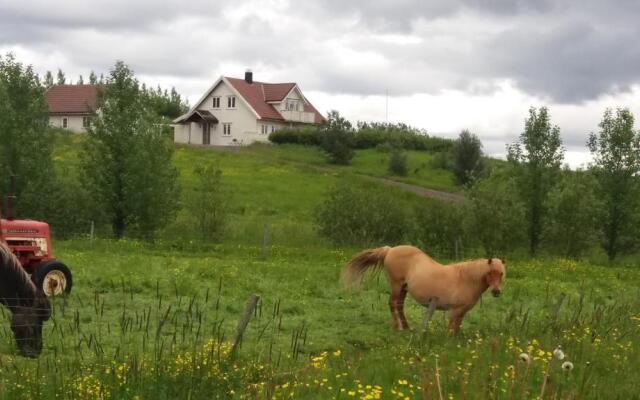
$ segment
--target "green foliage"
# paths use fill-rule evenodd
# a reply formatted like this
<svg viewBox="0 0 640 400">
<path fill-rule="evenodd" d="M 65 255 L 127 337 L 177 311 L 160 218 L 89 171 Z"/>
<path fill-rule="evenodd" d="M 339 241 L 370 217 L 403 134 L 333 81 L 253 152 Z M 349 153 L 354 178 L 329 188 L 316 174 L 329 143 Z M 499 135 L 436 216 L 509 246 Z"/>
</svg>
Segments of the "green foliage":
<svg viewBox="0 0 640 400">
<path fill-rule="evenodd" d="M 391 151 L 389 159 L 389 163 L 388 170 L 391 175 L 402 176 L 408 176 L 408 166 L 407 157 L 406 153 L 399 149 L 395 149 Z"/>
<path fill-rule="evenodd" d="M 597 214 L 601 208 L 595 192 L 596 184 L 592 175 L 581 171 L 573 172 L 567 169 L 563 174 L 562 180 L 554 188 L 548 196 L 548 217 L 544 232 L 545 244 L 557 254 L 573 258 L 579 258 L 592 248 L 597 240 Z"/>
<path fill-rule="evenodd" d="M 466 237 L 464 219 L 464 210 L 463 206 L 456 203 L 445 202 L 437 200 L 425 200 L 415 207 L 415 230 L 416 242 L 421 244 L 421 247 L 431 254 L 452 259 L 460 256 L 456 253 L 456 249 L 461 253 L 461 244 L 467 242 Z"/>
<path fill-rule="evenodd" d="M 600 132 L 596 134 L 591 134 L 588 143 L 589 148 L 594 158 L 592 170 L 597 180 L 598 185 L 596 193 L 603 205 L 599 218 L 599 224 L 602 228 L 603 240 L 603 246 L 610 260 L 613 261 L 619 253 L 627 252 L 636 247 L 640 238 L 638 233 L 640 205 L 640 133 L 634 129 L 634 115 L 627 109 L 617 109 L 615 117 L 611 109 L 607 109 L 600 124 Z"/>
<path fill-rule="evenodd" d="M 89 83 L 93 85 L 97 84 L 97 77 L 94 71 L 93 70 L 90 72 L 89 79 Z"/>
<path fill-rule="evenodd" d="M 448 150 L 451 146 L 453 142 L 448 139 L 433 137 L 428 135 L 427 132 L 410 127 L 406 124 L 376 123 L 359 122 L 354 141 L 354 148 L 359 149 L 374 148 L 382 144 L 389 144 L 394 147 L 409 150 L 440 151 Z"/>
<path fill-rule="evenodd" d="M 320 134 L 318 128 L 314 127 L 288 128 L 282 128 L 270 134 L 269 139 L 272 143 L 281 144 L 297 144 L 309 146 L 316 146 L 320 144 Z"/>
<path fill-rule="evenodd" d="M 459 136 L 451 150 L 452 168 L 456 181 L 460 185 L 465 185 L 469 183 L 481 173 L 483 168 L 482 151 L 482 144 L 480 140 L 476 135 L 471 133 L 467 130 L 463 130 Z"/>
<path fill-rule="evenodd" d="M 326 122 L 320 127 L 320 147 L 323 149 L 331 163 L 343 165 L 348 165 L 355 154 L 353 149 L 354 132 L 350 122 L 339 115 L 338 111 L 329 111 Z"/>
<path fill-rule="evenodd" d="M 54 84 L 53 76 L 51 72 L 52 71 L 46 71 L 45 76 L 43 82 L 44 85 L 47 89 L 53 86 Z"/>
<path fill-rule="evenodd" d="M 224 189 L 222 182 L 222 171 L 213 165 L 197 166 L 194 171 L 197 178 L 194 196 L 190 196 L 190 207 L 194 222 L 199 228 L 200 234 L 206 239 L 218 242 L 222 240 L 226 224 L 228 205 L 230 201 L 228 193 Z"/>
<path fill-rule="evenodd" d="M 111 73 L 103 92 L 99 96 L 100 113 L 96 116 L 82 155 L 82 167 L 87 187 L 110 220 L 114 235 L 119 238 L 128 230 L 135 234 L 146 237 L 152 237 L 156 231 L 172 219 L 178 205 L 177 171 L 171 164 L 173 146 L 166 127 L 161 122 L 140 91 L 133 72 L 122 62 L 117 62 Z"/>
<path fill-rule="evenodd" d="M 350 123 L 339 116 L 336 111 L 332 111 L 329 115 L 327 123 L 332 125 L 331 118 L 341 118 L 342 122 L 338 125 L 341 130 L 353 131 L 353 139 L 349 145 L 354 149 L 362 149 L 377 148 L 384 146 L 409 150 L 442 151 L 450 149 L 453 142 L 448 139 L 429 136 L 426 132 L 401 124 L 369 123 L 362 122 L 358 123 L 357 129 L 353 130 Z M 320 145 L 322 140 L 320 132 L 314 127 L 304 127 L 300 128 L 285 128 L 275 132 L 269 136 L 270 141 L 277 144 L 291 143 L 312 146 Z"/>
<path fill-rule="evenodd" d="M 507 147 L 508 153 L 507 158 L 512 167 L 519 194 L 525 207 L 526 212 L 527 230 L 530 254 L 535 255 L 541 240 L 543 226 L 545 222 L 546 207 L 545 206 L 548 194 L 554 186 L 564 156 L 559 127 L 551 125 L 550 118 L 546 107 L 542 107 L 538 110 L 532 107 L 529 111 L 529 117 L 525 122 L 525 130 L 520 136 L 518 141 Z"/>
<path fill-rule="evenodd" d="M 525 213 L 524 207 L 517 193 L 517 186 L 515 180 L 507 175 L 504 171 L 494 170 L 485 178 L 478 180 L 468 191 L 469 201 L 467 205 L 468 221 L 468 229 L 484 248 L 487 257 L 503 255 L 506 251 L 514 250 L 521 242 L 524 229 L 523 225 Z"/>
<path fill-rule="evenodd" d="M 353 245 L 360 245 L 367 246 L 401 244 L 406 235 L 407 227 L 407 217 L 402 206 L 392 194 L 377 187 L 357 186 L 351 184 L 343 183 L 331 188 L 322 203 L 315 210 L 315 222 L 319 233 L 336 245 L 344 246 Z"/>
<path fill-rule="evenodd" d="M 142 94 L 146 99 L 146 101 L 151 109 L 158 115 L 172 120 L 185 113 L 188 109 L 187 101 L 183 101 L 179 93 L 173 87 L 169 93 L 166 89 L 164 91 L 159 85 L 155 90 L 151 89 L 147 89 L 143 87 Z"/>
<path fill-rule="evenodd" d="M 58 69 L 56 81 L 57 86 L 58 85 L 62 85 L 66 84 L 66 77 L 62 70 L 60 69 Z"/>
<path fill-rule="evenodd" d="M 0 193 L 7 194 L 9 187 L 9 181 L 12 174 L 17 176 L 15 193 L 18 198 L 17 215 L 23 217 L 33 217 L 37 209 L 47 203 L 46 192 L 55 184 L 55 175 L 53 171 L 51 158 L 52 148 L 52 141 L 47 129 L 47 110 L 39 80 L 31 66 L 26 66 L 15 60 L 13 55 L 9 54 L 0 58 Z"/>
</svg>

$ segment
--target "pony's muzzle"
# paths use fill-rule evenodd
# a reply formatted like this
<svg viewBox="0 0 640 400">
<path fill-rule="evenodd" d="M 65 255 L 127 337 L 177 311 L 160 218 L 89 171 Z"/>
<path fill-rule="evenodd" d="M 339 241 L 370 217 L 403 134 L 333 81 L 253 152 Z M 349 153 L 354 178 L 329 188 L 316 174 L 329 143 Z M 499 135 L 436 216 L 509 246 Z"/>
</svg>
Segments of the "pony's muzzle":
<svg viewBox="0 0 640 400">
<path fill-rule="evenodd" d="M 499 297 L 501 293 L 501 290 L 497 288 L 493 288 L 491 291 L 492 295 L 495 297 Z"/>
</svg>

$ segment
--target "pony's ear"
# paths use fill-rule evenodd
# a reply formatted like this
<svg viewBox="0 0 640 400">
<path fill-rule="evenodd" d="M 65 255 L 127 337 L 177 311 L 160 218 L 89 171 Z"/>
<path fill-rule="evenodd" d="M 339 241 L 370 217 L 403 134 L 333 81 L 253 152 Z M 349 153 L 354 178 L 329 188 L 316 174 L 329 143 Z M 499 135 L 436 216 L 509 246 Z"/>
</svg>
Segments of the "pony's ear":
<svg viewBox="0 0 640 400">
<path fill-rule="evenodd" d="M 488 264 L 491 265 L 492 263 L 492 258 L 488 258 Z"/>
</svg>

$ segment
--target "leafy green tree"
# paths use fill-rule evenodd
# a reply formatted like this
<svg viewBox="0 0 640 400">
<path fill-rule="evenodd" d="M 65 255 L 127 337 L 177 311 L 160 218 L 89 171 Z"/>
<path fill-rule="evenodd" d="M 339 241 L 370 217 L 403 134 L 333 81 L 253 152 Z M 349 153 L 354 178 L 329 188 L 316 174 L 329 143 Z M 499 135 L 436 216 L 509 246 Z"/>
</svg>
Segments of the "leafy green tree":
<svg viewBox="0 0 640 400">
<path fill-rule="evenodd" d="M 17 175 L 16 194 L 18 198 L 17 212 L 19 216 L 32 217 L 39 214 L 39 209 L 47 201 L 45 193 L 55 178 L 52 165 L 52 139 L 48 132 L 47 108 L 43 96 L 44 90 L 31 66 L 25 66 L 16 60 L 12 54 L 8 54 L 4 57 L 0 57 L 0 192 L 7 193 L 10 176 Z"/>
<path fill-rule="evenodd" d="M 598 185 L 596 193 L 602 204 L 599 220 L 603 236 L 603 246 L 611 262 L 619 254 L 633 249 L 638 244 L 638 214 L 640 210 L 640 133 L 634 129 L 634 115 L 627 109 L 617 109 L 614 115 L 611 109 L 607 109 L 599 126 L 601 131 L 597 134 L 591 134 L 587 143 L 594 159 L 591 169 L 597 179 Z"/>
<path fill-rule="evenodd" d="M 53 86 L 54 84 L 53 76 L 51 72 L 52 71 L 46 71 L 46 73 L 44 79 L 44 85 L 47 89 Z"/>
<path fill-rule="evenodd" d="M 598 233 L 597 228 L 597 213 L 601 207 L 594 191 L 597 185 L 592 174 L 581 171 L 564 170 L 561 181 L 554 188 L 549 195 L 548 202 L 548 217 L 545 226 L 544 241 L 548 247 L 566 257 L 579 258 L 597 242 Z"/>
<path fill-rule="evenodd" d="M 553 187 L 559 172 L 564 155 L 559 128 L 551 124 L 550 118 L 546 107 L 542 107 L 538 110 L 532 107 L 529 111 L 529 117 L 525 122 L 525 129 L 517 142 L 507 146 L 508 155 L 507 157 L 513 169 L 519 194 L 525 206 L 530 254 L 535 255 L 540 243 L 546 211 L 545 206 L 548 194 Z"/>
<path fill-rule="evenodd" d="M 101 111 L 95 118 L 87 139 L 82 156 L 83 169 L 87 187 L 110 220 L 115 237 L 120 238 L 128 231 L 149 238 L 172 219 L 178 207 L 177 171 L 171 164 L 173 146 L 166 128 L 157 117 L 139 89 L 138 82 L 133 73 L 123 62 L 118 61 L 111 71 L 105 86 L 99 97 L 99 107 Z"/>
<path fill-rule="evenodd" d="M 65 75 L 60 68 L 59 70 L 58 68 L 57 77 L 57 82 L 55 82 L 59 85 L 63 85 L 66 84 L 66 79 Z"/>
<path fill-rule="evenodd" d="M 227 206 L 229 202 L 228 193 L 224 188 L 222 184 L 222 171 L 218 168 L 212 165 L 200 166 L 195 168 L 194 172 L 197 178 L 195 191 L 195 195 L 190 198 L 191 202 L 190 206 L 192 216 L 193 216 L 202 236 L 207 239 L 215 241 L 222 241 L 226 224 Z"/>
<path fill-rule="evenodd" d="M 468 184 L 471 180 L 479 175 L 483 169 L 482 152 L 482 144 L 480 140 L 476 135 L 471 133 L 467 130 L 463 130 L 460 134 L 451 151 L 452 165 L 455 179 L 458 184 L 463 185 Z"/>
<path fill-rule="evenodd" d="M 79 75 L 79 76 L 78 80 L 76 84 L 78 85 L 82 85 L 84 84 L 84 80 L 82 75 Z"/>
<path fill-rule="evenodd" d="M 354 150 L 352 149 L 354 141 L 354 131 L 350 122 L 341 116 L 338 111 L 333 110 L 328 113 L 327 119 L 320 129 L 320 146 L 326 154 L 330 162 L 335 164 L 348 165 L 355 154 Z"/>
<path fill-rule="evenodd" d="M 468 191 L 467 216 L 466 220 L 468 232 L 480 242 L 484 249 L 487 257 L 498 256 L 516 248 L 522 241 L 524 231 L 523 226 L 525 215 L 525 209 L 517 191 L 517 185 L 514 179 L 503 171 L 494 170 L 485 178 L 479 179 Z"/>
<path fill-rule="evenodd" d="M 93 85 L 97 84 L 97 77 L 94 71 L 91 71 L 89 77 L 89 82 L 92 86 Z"/>
<path fill-rule="evenodd" d="M 402 176 L 408 175 L 408 166 L 407 157 L 406 153 L 399 149 L 396 148 L 391 151 L 389 162 L 388 170 L 391 175 Z"/>
</svg>

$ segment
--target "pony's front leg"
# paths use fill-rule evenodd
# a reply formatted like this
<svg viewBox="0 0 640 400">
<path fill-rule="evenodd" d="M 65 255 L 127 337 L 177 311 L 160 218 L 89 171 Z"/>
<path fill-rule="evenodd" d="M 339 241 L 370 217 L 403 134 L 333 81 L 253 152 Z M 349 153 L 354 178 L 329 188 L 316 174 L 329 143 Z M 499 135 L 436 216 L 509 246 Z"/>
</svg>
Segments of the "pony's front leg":
<svg viewBox="0 0 640 400">
<path fill-rule="evenodd" d="M 465 309 L 451 309 L 448 314 L 449 322 L 449 332 L 452 334 L 457 334 L 459 333 L 462 320 L 466 311 Z"/>
</svg>

